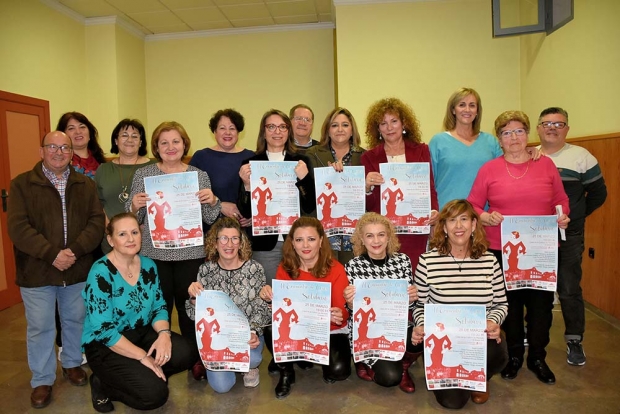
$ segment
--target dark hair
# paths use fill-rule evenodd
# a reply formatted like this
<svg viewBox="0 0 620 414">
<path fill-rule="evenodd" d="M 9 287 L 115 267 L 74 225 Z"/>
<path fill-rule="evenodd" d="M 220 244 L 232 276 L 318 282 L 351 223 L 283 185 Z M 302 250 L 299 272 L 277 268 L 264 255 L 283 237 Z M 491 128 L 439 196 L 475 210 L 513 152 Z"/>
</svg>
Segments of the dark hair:
<svg viewBox="0 0 620 414">
<path fill-rule="evenodd" d="M 177 122 L 173 121 L 169 121 L 163 122 L 153 131 L 151 142 L 151 152 L 156 159 L 161 162 L 162 160 L 158 150 L 158 144 L 161 133 L 173 130 L 177 131 L 180 135 L 184 144 L 184 148 L 183 157 L 187 156 L 191 145 L 191 141 L 186 131 L 182 125 Z"/>
<path fill-rule="evenodd" d="M 106 227 L 106 234 L 110 236 L 112 236 L 114 231 L 114 227 L 117 222 L 123 219 L 127 218 L 131 218 L 134 219 L 139 225 L 137 217 L 134 213 L 128 212 L 124 212 L 116 215 L 111 218 L 108 223 Z M 140 233 L 141 231 L 140 226 L 138 226 Z"/>
<path fill-rule="evenodd" d="M 283 268 L 292 279 L 299 279 L 299 270 L 301 262 L 293 247 L 294 235 L 295 231 L 300 228 L 309 227 L 316 229 L 318 235 L 323 239 L 320 247 L 318 260 L 313 268 L 308 270 L 315 278 L 325 278 L 332 266 L 332 252 L 330 243 L 319 220 L 313 217 L 299 217 L 293 224 L 284 242 L 282 250 L 283 258 L 281 264 Z"/>
<path fill-rule="evenodd" d="M 56 130 L 66 132 L 67 126 L 70 120 L 74 119 L 83 124 L 86 125 L 89 131 L 89 140 L 87 146 L 93 156 L 98 163 L 101 164 L 106 162 L 103 151 L 98 142 L 98 131 L 94 125 L 90 122 L 86 116 L 78 112 L 65 112 L 60 118 L 57 123 Z"/>
<path fill-rule="evenodd" d="M 290 109 L 289 113 L 289 117 L 292 119 L 296 110 L 297 109 L 301 108 L 306 109 L 310 111 L 312 116 L 312 119 L 313 121 L 315 116 L 313 110 L 308 106 L 304 104 L 297 104 Z"/>
<path fill-rule="evenodd" d="M 219 253 L 217 249 L 217 241 L 218 233 L 225 229 L 235 229 L 239 232 L 240 240 L 238 255 L 239 259 L 244 262 L 250 259 L 252 254 L 251 244 L 246 234 L 246 232 L 241 229 L 239 222 L 235 219 L 227 217 L 222 217 L 214 223 L 207 234 L 205 241 L 206 261 L 217 261 L 219 258 Z"/>
<path fill-rule="evenodd" d="M 256 150 L 256 154 L 261 154 L 266 152 L 267 150 L 266 136 L 265 132 L 266 128 L 265 123 L 267 118 L 273 115 L 276 115 L 281 117 L 288 128 L 287 140 L 285 144 L 285 149 L 286 153 L 291 154 L 296 152 L 296 147 L 294 143 L 292 124 L 290 118 L 283 112 L 279 110 L 275 109 L 271 109 L 262 116 L 259 129 L 259 134 L 257 139 Z"/>
<path fill-rule="evenodd" d="M 118 154 L 119 150 L 116 141 L 118 139 L 121 132 L 126 130 L 130 127 L 138 131 L 140 135 L 140 144 L 138 152 L 138 156 L 143 156 L 147 154 L 147 150 L 146 133 L 144 127 L 140 121 L 136 119 L 125 118 L 117 124 L 112 132 L 111 137 L 111 148 L 110 152 L 114 154 Z"/>
<path fill-rule="evenodd" d="M 209 122 L 209 127 L 212 133 L 214 133 L 221 118 L 224 117 L 228 117 L 235 126 L 238 132 L 242 132 L 244 128 L 245 124 L 244 117 L 240 113 L 233 109 L 228 108 L 228 109 L 219 110 L 213 114 Z"/>
<path fill-rule="evenodd" d="M 456 217 L 464 213 L 468 215 L 471 220 L 476 220 L 476 227 L 472 234 L 469 247 L 471 253 L 470 257 L 473 259 L 478 259 L 486 252 L 489 246 L 485 231 L 479 216 L 473 207 L 467 200 L 461 199 L 456 199 L 445 204 L 440 213 L 437 221 L 434 227 L 434 231 L 428 245 L 431 249 L 436 248 L 439 254 L 444 255 L 450 255 L 452 246 L 449 238 L 445 232 L 444 228 L 448 219 Z"/>
<path fill-rule="evenodd" d="M 540 123 L 543 117 L 547 115 L 554 114 L 558 114 L 563 115 L 566 119 L 567 125 L 568 123 L 568 112 L 562 108 L 560 107 L 550 107 L 545 109 L 540 113 L 540 115 L 538 121 L 538 123 Z"/>
</svg>

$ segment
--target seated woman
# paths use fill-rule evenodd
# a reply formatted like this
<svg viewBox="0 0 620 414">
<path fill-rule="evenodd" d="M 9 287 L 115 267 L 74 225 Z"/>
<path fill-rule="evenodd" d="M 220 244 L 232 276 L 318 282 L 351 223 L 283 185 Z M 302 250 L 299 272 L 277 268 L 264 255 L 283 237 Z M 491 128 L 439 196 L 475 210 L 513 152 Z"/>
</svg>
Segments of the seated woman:
<svg viewBox="0 0 620 414">
<path fill-rule="evenodd" d="M 113 250 L 94 263 L 88 276 L 83 294 L 86 310 L 82 342 L 92 373 L 90 380 L 93 408 L 100 413 L 115 410 L 111 401 L 120 401 L 134 409 L 145 410 L 158 408 L 168 400 L 167 377 L 190 368 L 193 362 L 191 348 L 184 338 L 171 332 L 165 303 L 163 299 L 156 267 L 151 259 L 137 255 L 141 247 L 141 232 L 136 217 L 130 213 L 122 213 L 112 217 L 107 226 L 107 239 Z"/>
<path fill-rule="evenodd" d="M 329 384 L 347 379 L 351 373 L 350 361 L 351 357 L 346 322 L 348 318 L 343 292 L 348 283 L 344 268 L 339 262 L 332 257 L 332 252 L 329 241 L 319 220 L 311 217 L 301 217 L 292 225 L 283 247 L 283 259 L 276 272 L 276 280 L 283 280 L 318 281 L 331 284 L 330 353 L 328 366 L 323 365 L 323 381 Z M 278 363 L 280 379 L 275 389 L 276 398 L 284 398 L 290 394 L 291 385 L 295 382 L 295 373 L 293 363 Z M 271 286 L 265 284 L 259 296 L 268 302 L 273 298 Z M 265 338 L 268 349 L 273 354 L 271 335 L 271 326 L 265 329 Z"/>
<path fill-rule="evenodd" d="M 508 353 L 505 341 L 500 336 L 500 326 L 506 316 L 508 308 L 503 275 L 498 262 L 494 255 L 487 251 L 488 245 L 484 229 L 477 214 L 471 204 L 465 200 L 452 200 L 445 205 L 441 211 L 429 245 L 432 250 L 421 255 L 415 274 L 415 283 L 418 290 L 418 304 L 414 311 L 414 321 L 416 326 L 413 331 L 412 340 L 413 344 L 420 344 L 424 339 L 424 304 L 476 304 L 485 305 L 487 310 L 487 385 L 486 392 L 474 392 L 462 389 L 450 389 L 433 391 L 438 403 L 444 407 L 454 409 L 461 409 L 470 397 L 474 403 L 481 404 L 489 399 L 489 380 L 503 369 L 508 362 Z"/>
<path fill-rule="evenodd" d="M 352 314 L 353 302 L 355 295 L 354 279 L 405 279 L 409 282 L 408 293 L 411 310 L 417 297 L 417 291 L 413 283 L 412 267 L 408 256 L 398 252 L 400 245 L 392 223 L 385 217 L 373 212 L 368 212 L 361 217 L 352 236 L 353 248 L 355 256 L 345 267 L 350 285 L 344 291 L 344 296 L 349 312 L 348 326 L 351 349 L 353 349 L 352 337 L 353 319 Z M 357 374 L 360 379 L 367 381 L 373 381 L 382 386 L 388 387 L 399 385 L 400 389 L 407 393 L 415 392 L 415 385 L 408 372 L 409 367 L 422 354 L 422 346 L 408 343 L 406 351 L 401 361 L 390 361 L 373 358 L 355 364 Z M 409 327 L 407 337 L 411 336 L 413 327 Z"/>
<path fill-rule="evenodd" d="M 264 346 L 263 327 L 270 324 L 270 311 L 267 305 L 259 296 L 259 290 L 266 284 L 263 267 L 257 262 L 251 259 L 251 247 L 246 233 L 242 231 L 239 222 L 233 218 L 226 217 L 218 220 L 211 228 L 206 239 L 206 262 L 200 266 L 198 274 L 198 281 L 192 283 L 188 290 L 190 299 L 185 306 L 190 319 L 195 320 L 195 298 L 202 290 L 217 290 L 226 293 L 241 311 L 246 314 L 251 327 L 250 350 L 250 371 L 244 375 L 244 386 L 251 388 L 256 387 L 259 383 L 259 371 L 258 367 L 262 360 L 262 351 Z M 235 373 L 228 371 L 216 371 L 206 370 L 206 377 L 211 387 L 218 393 L 226 393 L 233 387 L 236 381 Z M 192 370 L 195 378 L 199 379 L 205 376 L 205 367 L 199 360 Z"/>
</svg>

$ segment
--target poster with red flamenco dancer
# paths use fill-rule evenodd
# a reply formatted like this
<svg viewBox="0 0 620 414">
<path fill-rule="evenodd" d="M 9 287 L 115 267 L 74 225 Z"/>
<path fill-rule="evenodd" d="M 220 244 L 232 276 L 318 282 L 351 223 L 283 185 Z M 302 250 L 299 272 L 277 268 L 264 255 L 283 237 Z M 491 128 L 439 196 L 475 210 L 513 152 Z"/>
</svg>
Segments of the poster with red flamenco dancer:
<svg viewBox="0 0 620 414">
<path fill-rule="evenodd" d="M 503 267 L 505 279 L 506 290 L 533 289 L 551 291 L 556 291 L 557 283 L 558 249 L 558 235 L 557 216 L 505 216 L 501 226 L 501 238 Z"/>
<path fill-rule="evenodd" d="M 252 216 L 252 230 L 254 236 L 277 234 L 287 234 L 293 223 L 300 215 L 300 206 L 297 186 L 296 188 L 297 177 L 295 173 L 296 161 L 250 161 L 251 174 L 250 179 L 250 189 Z"/>
<path fill-rule="evenodd" d="M 424 356 L 427 387 L 430 390 L 457 388 L 483 392 L 486 390 L 486 382 L 487 336 L 485 332 L 486 326 L 486 308 L 482 305 L 449 305 L 428 304 L 424 305 Z"/>
<path fill-rule="evenodd" d="M 431 204 L 430 179 L 430 163 L 425 162 L 421 163 L 383 163 L 379 165 L 385 183 L 381 185 L 381 214 L 388 218 L 394 225 L 397 234 L 427 234 L 431 231 L 428 222 L 430 218 Z"/>
<path fill-rule="evenodd" d="M 200 203 L 197 195 L 199 188 L 197 171 L 144 177 L 144 188 L 150 199 L 146 206 L 153 248 L 169 249 L 203 245 L 202 217 Z"/>
<path fill-rule="evenodd" d="M 330 313 L 331 301 L 331 284 L 322 282 L 290 281 L 273 280 L 273 286 L 272 313 L 273 325 L 272 329 L 274 358 L 277 363 L 303 360 L 329 366 Z"/>
<path fill-rule="evenodd" d="M 354 361 L 358 362 L 371 358 L 398 361 L 402 359 L 406 348 L 409 298 L 407 291 L 408 284 L 406 279 L 378 279 L 374 280 L 360 279 L 354 279 L 355 295 L 353 302 L 353 353 Z"/>
<path fill-rule="evenodd" d="M 250 347 L 248 343 L 250 339 L 250 327 L 246 316 L 224 292 L 218 291 L 206 290 L 196 297 L 195 323 L 196 329 L 196 336 L 200 357 L 205 367 L 210 370 L 219 371 L 249 372 L 249 357 Z"/>
</svg>

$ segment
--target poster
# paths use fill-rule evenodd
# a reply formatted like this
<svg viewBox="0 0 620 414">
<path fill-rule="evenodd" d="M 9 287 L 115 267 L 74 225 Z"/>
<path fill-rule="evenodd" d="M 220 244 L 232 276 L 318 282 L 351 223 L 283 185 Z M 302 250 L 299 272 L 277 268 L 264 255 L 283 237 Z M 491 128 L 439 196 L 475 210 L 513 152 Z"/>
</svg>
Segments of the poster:
<svg viewBox="0 0 620 414">
<path fill-rule="evenodd" d="M 482 305 L 447 305 L 425 304 L 424 309 L 424 328 L 425 332 L 424 345 L 425 372 L 428 390 L 435 390 L 457 388 L 482 392 L 486 391 L 487 370 L 486 365 L 487 355 L 486 313 L 486 308 Z"/>
<path fill-rule="evenodd" d="M 384 181 L 380 188 L 381 208 L 381 214 L 385 216 L 394 224 L 397 234 L 430 234 L 430 228 L 428 221 L 430 220 L 431 204 L 430 179 L 430 163 L 424 162 L 422 163 L 383 163 L 379 165 Z"/>
<path fill-rule="evenodd" d="M 409 299 L 407 291 L 408 283 L 406 279 L 354 279 L 355 293 L 353 304 L 353 352 L 354 362 L 358 362 L 372 358 L 397 361 L 401 360 L 406 349 L 408 318 Z"/>
<path fill-rule="evenodd" d="M 277 234 L 287 234 L 293 223 L 300 215 L 300 206 L 298 192 L 296 185 L 297 177 L 294 171 L 297 161 L 283 161 L 279 162 L 269 161 L 250 161 L 251 175 L 250 180 L 252 219 L 252 230 L 254 236 Z"/>
<path fill-rule="evenodd" d="M 277 363 L 303 360 L 324 365 L 329 365 L 329 357 L 331 290 L 331 283 L 321 282 L 289 281 L 273 280 L 272 318 L 273 322 L 272 329 L 274 358 Z"/>
<path fill-rule="evenodd" d="M 144 188 L 150 199 L 147 203 L 146 208 L 153 247 L 163 249 L 174 249 L 178 248 L 203 245 L 202 217 L 201 206 L 197 194 L 199 188 L 197 171 L 169 174 L 148 177 L 144 177 Z"/>
<path fill-rule="evenodd" d="M 240 311 L 226 293 L 219 291 L 206 290 L 196 297 L 196 307 L 195 318 L 196 336 L 200 357 L 205 367 L 210 370 L 219 371 L 249 372 L 250 360 L 250 348 L 248 343 L 250 339 L 250 327 L 246 315 Z"/>
<path fill-rule="evenodd" d="M 333 167 L 314 168 L 314 173 L 317 198 L 317 217 L 321 222 L 327 236 L 344 235 L 352 235 L 356 225 L 361 216 L 365 213 L 365 170 L 363 166 L 345 166 L 342 172 L 336 172 Z"/>
<path fill-rule="evenodd" d="M 558 235 L 557 216 L 504 216 L 504 220 L 501 225 L 501 240 L 503 267 L 506 286 L 506 290 L 531 289 L 555 291 L 557 286 L 558 246 Z"/>
</svg>

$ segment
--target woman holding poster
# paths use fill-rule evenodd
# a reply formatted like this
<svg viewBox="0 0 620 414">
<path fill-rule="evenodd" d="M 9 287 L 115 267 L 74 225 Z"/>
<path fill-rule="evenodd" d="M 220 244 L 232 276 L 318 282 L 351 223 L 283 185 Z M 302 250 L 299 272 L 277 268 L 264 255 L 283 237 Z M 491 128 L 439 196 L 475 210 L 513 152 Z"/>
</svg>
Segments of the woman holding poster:
<svg viewBox="0 0 620 414">
<path fill-rule="evenodd" d="M 450 347 L 448 340 L 440 332 L 444 327 L 440 324 L 425 331 L 424 322 L 424 304 L 477 304 L 486 306 L 487 360 L 487 383 L 486 392 L 474 392 L 463 389 L 447 389 L 433 391 L 439 404 L 447 408 L 458 409 L 463 407 L 471 396 L 472 401 L 479 404 L 485 403 L 489 397 L 488 380 L 503 369 L 508 361 L 506 345 L 500 335 L 500 326 L 506 316 L 508 308 L 503 275 L 498 262 L 493 253 L 487 252 L 488 244 L 483 227 L 479 225 L 479 217 L 470 203 L 465 200 L 454 200 L 447 203 L 440 213 L 429 246 L 432 250 L 421 255 L 415 274 L 415 284 L 418 290 L 418 304 L 414 311 L 415 327 L 411 339 L 414 344 L 422 344 L 426 332 L 429 342 L 435 340 L 435 350 L 440 350 L 445 346 Z M 434 353 L 431 361 L 425 361 L 426 365 L 441 364 L 441 354 Z"/>
<path fill-rule="evenodd" d="M 246 314 L 251 327 L 250 346 L 250 371 L 244 374 L 244 386 L 251 388 L 259 385 L 259 371 L 258 367 L 262 360 L 262 351 L 264 346 L 263 327 L 270 324 L 270 311 L 267 305 L 259 296 L 259 291 L 265 284 L 265 276 L 262 266 L 251 258 L 251 247 L 249 241 L 238 220 L 227 217 L 218 220 L 211 228 L 206 239 L 207 261 L 199 267 L 198 280 L 190 285 L 188 291 L 191 299 L 186 303 L 186 309 L 190 319 L 195 320 L 195 298 L 202 290 L 216 290 L 226 293 L 239 309 Z M 196 380 L 206 377 L 211 388 L 218 393 L 227 393 L 236 383 L 235 373 L 230 371 L 208 371 L 199 360 L 191 371 Z M 206 326 L 210 322 L 205 321 Z"/>
<path fill-rule="evenodd" d="M 348 339 L 348 328 L 346 322 L 349 316 L 348 312 L 345 308 L 345 303 L 343 292 L 348 283 L 344 268 L 339 262 L 332 257 L 332 251 L 319 219 L 308 217 L 300 217 L 293 225 L 283 247 L 283 259 L 276 274 L 276 280 L 293 280 L 331 283 L 330 338 L 329 365 L 323 367 L 323 381 L 329 384 L 347 379 L 350 375 L 350 363 L 351 355 Z M 287 362 L 277 364 L 280 375 L 280 379 L 275 389 L 276 397 L 280 399 L 290 395 L 291 385 L 295 383 L 295 373 L 293 363 Z M 273 297 L 271 286 L 267 285 L 261 290 L 260 296 L 266 301 L 271 301 Z M 265 331 L 268 349 L 273 353 L 271 346 L 271 333 L 269 327 L 269 334 Z"/>
<path fill-rule="evenodd" d="M 376 213 L 371 212 L 363 215 L 357 224 L 352 238 L 355 257 L 345 266 L 350 285 L 345 288 L 344 295 L 350 316 L 348 322 L 350 343 L 353 350 L 353 326 L 356 315 L 351 316 L 355 294 L 354 279 L 406 279 L 409 284 L 408 291 L 410 307 L 412 311 L 418 293 L 413 283 L 412 267 L 408 256 L 398 252 L 400 244 L 394 230 L 394 226 L 387 218 Z M 389 387 L 398 385 L 401 390 L 407 393 L 414 393 L 415 385 L 407 370 L 421 354 L 422 346 L 414 346 L 408 340 L 407 348 L 402 361 L 379 360 L 374 358 L 355 363 L 356 371 L 359 378 L 366 381 L 373 381 L 382 386 Z M 411 337 L 411 326 L 407 333 L 407 337 Z M 360 336 L 366 332 L 360 327 Z"/>
</svg>

